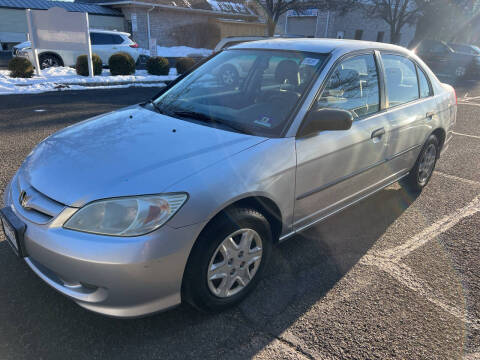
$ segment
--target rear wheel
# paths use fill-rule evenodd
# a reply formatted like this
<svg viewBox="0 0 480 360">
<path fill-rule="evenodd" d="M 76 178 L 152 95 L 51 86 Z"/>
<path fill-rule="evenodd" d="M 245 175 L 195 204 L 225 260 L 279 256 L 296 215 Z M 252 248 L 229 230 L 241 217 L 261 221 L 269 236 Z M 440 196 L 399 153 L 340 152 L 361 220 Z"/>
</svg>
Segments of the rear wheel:
<svg viewBox="0 0 480 360">
<path fill-rule="evenodd" d="M 439 142 L 437 137 L 434 134 L 430 135 L 421 151 L 413 168 L 410 172 L 409 175 L 402 180 L 402 185 L 406 188 L 414 192 L 420 192 L 428 183 L 433 173 L 439 153 Z"/>
<path fill-rule="evenodd" d="M 52 67 L 56 67 L 63 66 L 63 63 L 61 59 L 57 56 L 53 54 L 40 54 L 39 57 L 40 68 L 43 70 L 44 69 Z"/>
<path fill-rule="evenodd" d="M 198 238 L 189 258 L 182 286 L 182 298 L 198 309 L 209 312 L 220 311 L 235 305 L 247 296 L 250 291 L 256 286 L 262 275 L 270 255 L 272 244 L 270 226 L 264 215 L 253 209 L 240 208 L 231 210 L 215 219 Z"/>
</svg>

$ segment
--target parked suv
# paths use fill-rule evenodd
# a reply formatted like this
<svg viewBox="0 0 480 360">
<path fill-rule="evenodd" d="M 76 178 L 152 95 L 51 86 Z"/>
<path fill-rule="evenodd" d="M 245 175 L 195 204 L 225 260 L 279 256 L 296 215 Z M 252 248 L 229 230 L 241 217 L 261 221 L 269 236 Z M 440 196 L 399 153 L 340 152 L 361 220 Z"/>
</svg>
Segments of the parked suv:
<svg viewBox="0 0 480 360">
<path fill-rule="evenodd" d="M 134 41 L 129 38 L 130 34 L 125 32 L 102 30 L 92 30 L 90 32 L 90 36 L 92 48 L 92 52 L 100 56 L 104 65 L 108 64 L 108 61 L 111 55 L 120 51 L 129 53 L 136 61 L 139 55 L 138 46 Z M 38 49 L 39 59 L 41 69 L 58 66 L 74 66 L 79 55 L 85 54 L 85 51 L 78 51 L 51 49 Z M 13 55 L 27 58 L 34 64 L 33 54 L 31 48 L 31 43 L 28 41 L 14 47 Z"/>
<path fill-rule="evenodd" d="M 421 57 L 429 66 L 436 75 L 443 76 L 453 77 L 457 79 L 468 77 L 478 76 L 480 73 L 480 54 L 473 54 L 462 52 L 457 52 L 444 42 L 431 40 L 423 40 L 414 50 L 417 55 Z"/>
</svg>

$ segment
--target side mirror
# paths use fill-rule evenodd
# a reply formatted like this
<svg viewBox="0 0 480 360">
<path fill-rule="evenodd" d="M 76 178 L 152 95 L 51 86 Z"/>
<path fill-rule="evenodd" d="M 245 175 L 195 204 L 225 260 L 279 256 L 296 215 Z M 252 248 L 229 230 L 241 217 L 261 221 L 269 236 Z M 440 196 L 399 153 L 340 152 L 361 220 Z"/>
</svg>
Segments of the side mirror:
<svg viewBox="0 0 480 360">
<path fill-rule="evenodd" d="M 303 137 L 317 133 L 320 131 L 329 130 L 347 130 L 351 128 L 353 121 L 353 116 L 351 112 L 342 109 L 328 108 L 320 108 L 308 112 L 297 134 L 297 137 Z"/>
</svg>

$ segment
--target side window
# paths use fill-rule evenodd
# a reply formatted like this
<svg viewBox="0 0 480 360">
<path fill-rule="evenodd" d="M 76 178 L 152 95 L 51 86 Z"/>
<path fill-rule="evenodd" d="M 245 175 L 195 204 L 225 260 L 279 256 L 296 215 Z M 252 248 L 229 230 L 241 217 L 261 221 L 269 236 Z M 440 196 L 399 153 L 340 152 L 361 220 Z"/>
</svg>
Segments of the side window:
<svg viewBox="0 0 480 360">
<path fill-rule="evenodd" d="M 94 45 L 101 45 L 112 44 L 112 42 L 113 44 L 112 35 L 101 33 L 92 33 L 94 32 L 90 33 L 91 40 L 91 44 Z"/>
<path fill-rule="evenodd" d="M 405 57 L 400 55 L 382 54 L 382 58 L 385 70 L 386 78 L 386 92 L 388 99 L 389 107 L 395 106 L 409 102 L 419 98 L 418 83 L 415 65 L 412 61 Z"/>
<path fill-rule="evenodd" d="M 433 95 L 432 92 L 431 87 L 426 75 L 425 74 L 421 68 L 417 66 L 417 70 L 419 79 L 419 85 L 420 97 L 423 98 Z"/>
<path fill-rule="evenodd" d="M 376 65 L 373 54 L 368 55 L 361 55 L 350 58 L 340 63 L 335 69 L 328 80 L 325 88 L 315 104 L 316 108 L 338 108 L 351 111 L 354 117 L 358 117 L 368 115 L 379 111 L 379 92 L 378 75 Z"/>
<path fill-rule="evenodd" d="M 430 49 L 431 52 L 437 54 L 444 54 L 448 52 L 448 48 L 443 44 L 439 42 L 437 43 L 433 43 Z"/>
<path fill-rule="evenodd" d="M 124 39 L 119 35 L 110 35 L 112 39 L 112 44 L 122 44 L 124 41 Z"/>
</svg>

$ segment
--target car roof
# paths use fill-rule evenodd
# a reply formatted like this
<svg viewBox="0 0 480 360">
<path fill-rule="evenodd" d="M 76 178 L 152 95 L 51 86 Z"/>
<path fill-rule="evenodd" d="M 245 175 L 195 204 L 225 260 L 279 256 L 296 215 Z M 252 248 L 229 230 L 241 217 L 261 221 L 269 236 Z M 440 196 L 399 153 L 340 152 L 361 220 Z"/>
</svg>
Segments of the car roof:
<svg viewBox="0 0 480 360">
<path fill-rule="evenodd" d="M 318 38 L 274 38 L 243 43 L 232 46 L 230 49 L 267 49 L 278 50 L 303 51 L 317 53 L 329 53 L 336 51 L 343 53 L 347 53 L 353 51 L 367 49 L 392 50 L 409 54 L 412 54 L 409 50 L 400 46 L 390 44 L 375 42 L 356 40 Z"/>
<path fill-rule="evenodd" d="M 101 33 L 114 34 L 130 36 L 131 35 L 130 33 L 114 30 L 96 29 L 91 28 L 90 31 L 90 33 L 94 32 L 97 33 Z"/>
<path fill-rule="evenodd" d="M 473 45 L 472 44 L 456 43 L 449 42 L 448 45 L 453 46 L 458 46 L 473 47 Z"/>
</svg>

